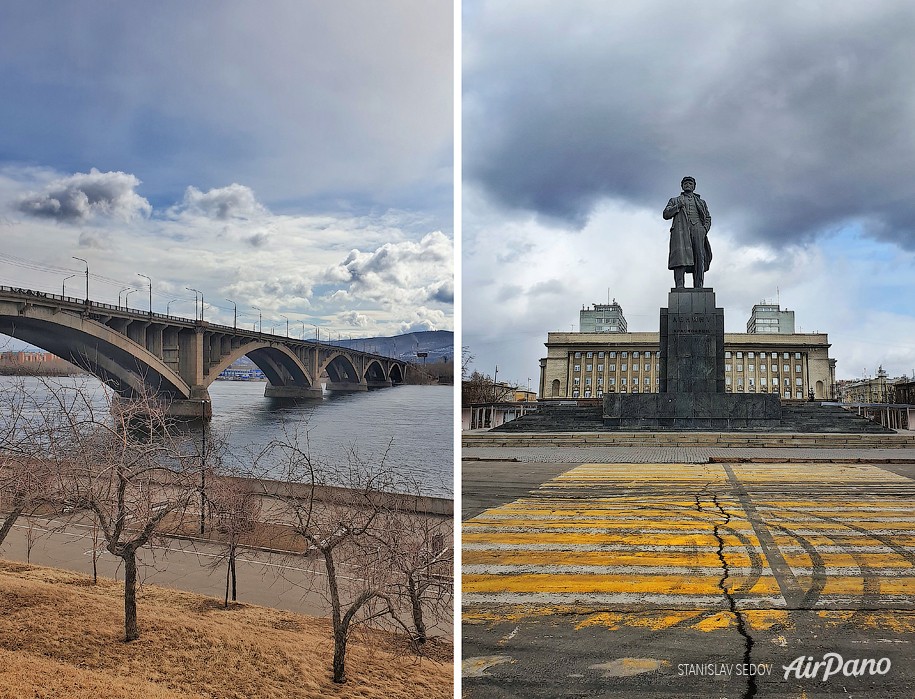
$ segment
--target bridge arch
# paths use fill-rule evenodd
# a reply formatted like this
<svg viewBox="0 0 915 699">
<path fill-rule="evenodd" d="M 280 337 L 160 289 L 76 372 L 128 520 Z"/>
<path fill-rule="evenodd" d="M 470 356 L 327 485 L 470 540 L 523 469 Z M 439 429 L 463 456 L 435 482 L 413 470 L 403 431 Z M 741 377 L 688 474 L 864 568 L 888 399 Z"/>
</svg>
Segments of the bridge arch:
<svg viewBox="0 0 915 699">
<path fill-rule="evenodd" d="M 405 379 L 403 367 L 399 362 L 395 362 L 391 365 L 388 378 L 394 384 L 403 384 Z"/>
<path fill-rule="evenodd" d="M 384 382 L 389 380 L 386 372 L 380 361 L 373 359 L 367 364 L 363 377 L 367 382 Z"/>
<path fill-rule="evenodd" d="M 221 359 L 219 363 L 211 368 L 205 379 L 205 385 L 209 386 L 230 365 L 243 356 L 248 356 L 265 375 L 272 386 L 291 386 L 312 388 L 316 385 L 313 378 L 298 357 L 286 345 L 255 341 L 239 347 Z"/>
<path fill-rule="evenodd" d="M 48 308 L 31 308 L 28 315 L 12 314 L 5 303 L 0 308 L 0 333 L 19 339 L 56 355 L 83 369 L 107 384 L 122 397 L 132 399 L 146 395 L 157 395 L 169 401 L 188 399 L 192 389 L 179 375 L 143 346 L 100 323 L 69 312 L 55 312 Z"/>
<path fill-rule="evenodd" d="M 347 354 L 339 352 L 335 352 L 326 357 L 321 366 L 321 373 L 326 373 L 331 382 L 335 384 L 358 384 L 362 383 L 362 378 Z"/>
</svg>

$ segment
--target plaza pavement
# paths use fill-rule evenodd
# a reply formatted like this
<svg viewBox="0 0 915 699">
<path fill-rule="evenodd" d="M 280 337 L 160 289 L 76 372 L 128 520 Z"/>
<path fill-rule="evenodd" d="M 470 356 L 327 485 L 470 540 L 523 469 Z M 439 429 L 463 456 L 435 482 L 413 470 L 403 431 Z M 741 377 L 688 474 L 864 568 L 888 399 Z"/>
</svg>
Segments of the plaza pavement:
<svg viewBox="0 0 915 699">
<path fill-rule="evenodd" d="M 915 697 L 915 449 L 727 449 L 712 447 L 473 447 L 465 443 L 462 468 L 462 608 L 463 696 L 467 699 L 514 697 Z"/>
</svg>

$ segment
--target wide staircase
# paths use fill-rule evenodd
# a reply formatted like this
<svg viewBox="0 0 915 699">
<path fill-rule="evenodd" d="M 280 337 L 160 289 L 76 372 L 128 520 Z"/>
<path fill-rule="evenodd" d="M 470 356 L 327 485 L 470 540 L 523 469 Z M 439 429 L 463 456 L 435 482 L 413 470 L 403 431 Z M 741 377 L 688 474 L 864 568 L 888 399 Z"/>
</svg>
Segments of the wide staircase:
<svg viewBox="0 0 915 699">
<path fill-rule="evenodd" d="M 768 432 L 813 434 L 820 433 L 867 434 L 893 434 L 893 430 L 838 406 L 815 403 L 799 403 L 782 405 L 782 418 L 780 426 L 764 430 Z M 495 428 L 490 432 L 521 433 L 594 432 L 611 431 L 604 427 L 602 418 L 603 410 L 602 405 L 579 406 L 579 405 L 545 404 L 539 406 L 536 412 L 530 413 Z M 734 431 L 751 432 L 760 430 L 743 429 Z M 670 428 L 663 431 L 678 431 Z"/>
</svg>

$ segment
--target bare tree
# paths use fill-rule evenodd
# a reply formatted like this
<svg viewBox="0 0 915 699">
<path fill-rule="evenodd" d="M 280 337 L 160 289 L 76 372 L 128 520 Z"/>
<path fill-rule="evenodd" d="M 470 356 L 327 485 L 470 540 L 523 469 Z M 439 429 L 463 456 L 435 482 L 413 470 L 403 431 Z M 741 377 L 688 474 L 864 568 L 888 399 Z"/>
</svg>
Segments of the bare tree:
<svg viewBox="0 0 915 699">
<path fill-rule="evenodd" d="M 183 454 L 173 434 L 174 427 L 166 417 L 164 406 L 148 396 L 141 396 L 135 401 L 113 400 L 104 416 L 92 405 L 85 414 L 78 416 L 62 411 L 72 418 L 68 461 L 62 465 L 62 481 L 66 487 L 65 500 L 70 507 L 87 509 L 93 513 L 107 550 L 123 560 L 124 572 L 125 639 L 129 642 L 139 637 L 136 596 L 138 584 L 137 551 L 151 541 L 169 517 L 168 527 L 172 529 L 180 527 L 189 502 L 198 493 L 192 481 L 198 469 L 192 456 Z"/>
<path fill-rule="evenodd" d="M 389 549 L 378 544 L 384 522 L 386 496 L 384 490 L 390 483 L 390 474 L 385 470 L 383 457 L 379 466 L 373 467 L 359 458 L 354 449 L 349 454 L 348 463 L 341 468 L 332 468 L 326 464 L 319 464 L 296 441 L 273 445 L 286 465 L 285 489 L 281 497 L 286 506 L 295 531 L 306 543 L 306 556 L 317 555 L 323 564 L 326 582 L 325 594 L 330 606 L 334 645 L 332 676 L 335 683 L 346 682 L 346 645 L 354 628 L 385 616 L 393 618 L 403 627 L 403 623 L 398 619 L 390 589 L 391 567 L 388 555 Z M 340 572 L 345 566 L 350 572 L 346 574 Z"/>
<path fill-rule="evenodd" d="M 454 569 L 453 523 L 451 518 L 402 507 L 398 511 L 388 514 L 384 535 L 378 540 L 380 545 L 386 547 L 394 575 L 392 584 L 397 595 L 406 601 L 413 622 L 412 637 L 417 644 L 424 644 L 428 639 L 428 624 L 450 620 L 453 613 Z"/>
<path fill-rule="evenodd" d="M 215 560 L 213 566 L 226 564 L 226 583 L 224 605 L 228 609 L 231 582 L 231 601 L 237 601 L 237 584 L 236 561 L 238 550 L 243 537 L 254 531 L 262 509 L 263 496 L 253 488 L 251 482 L 245 479 L 224 475 L 218 475 L 211 478 L 207 493 L 207 497 L 213 530 L 218 533 L 225 548 L 223 556 Z"/>
</svg>

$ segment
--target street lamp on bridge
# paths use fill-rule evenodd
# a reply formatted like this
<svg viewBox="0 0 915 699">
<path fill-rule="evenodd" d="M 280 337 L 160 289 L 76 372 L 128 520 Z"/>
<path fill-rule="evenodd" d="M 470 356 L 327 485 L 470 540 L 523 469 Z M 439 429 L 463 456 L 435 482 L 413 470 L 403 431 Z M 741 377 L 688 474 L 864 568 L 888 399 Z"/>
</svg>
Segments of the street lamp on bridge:
<svg viewBox="0 0 915 699">
<path fill-rule="evenodd" d="M 305 329 L 306 325 L 304 321 L 296 321 L 302 324 L 302 327 L 301 338 L 304 342 Z"/>
<path fill-rule="evenodd" d="M 258 310 L 258 330 L 259 332 L 263 332 L 262 320 L 262 312 L 260 308 L 258 307 L 253 307 L 252 305 L 252 309 L 257 310 Z"/>
<path fill-rule="evenodd" d="M 133 287 L 128 286 L 123 288 L 119 291 L 118 302 L 118 308 L 121 308 L 122 299 L 122 295 L 125 291 L 130 292 L 128 291 L 134 290 Z M 126 307 L 126 301 L 125 303 L 125 309 Z"/>
<path fill-rule="evenodd" d="M 283 314 L 278 314 L 286 320 L 286 336 L 288 339 L 289 335 L 289 318 Z"/>
<path fill-rule="evenodd" d="M 89 298 L 89 266 L 88 261 L 82 258 L 74 256 L 70 256 L 74 259 L 84 262 L 86 266 L 86 273 L 85 271 L 86 279 L 86 296 L 85 300 L 88 304 Z"/>
<path fill-rule="evenodd" d="M 233 329 L 237 329 L 237 304 L 233 301 L 228 299 L 224 299 L 227 301 L 234 304 L 233 305 L 234 309 L 233 314 Z"/>
<path fill-rule="evenodd" d="M 131 288 L 131 289 L 127 291 L 124 297 L 125 306 L 124 304 L 124 306 L 125 310 L 129 310 L 129 294 L 139 290 L 135 288 Z"/>
<path fill-rule="evenodd" d="M 195 320 L 203 321 L 203 294 L 201 291 L 188 287 L 185 289 L 195 292 Z M 200 308 L 199 319 L 197 313 L 197 297 L 198 293 L 200 300 Z"/>
<path fill-rule="evenodd" d="M 167 303 L 166 310 L 166 315 L 169 315 L 170 311 L 170 304 L 177 301 L 181 301 L 183 299 L 172 299 Z"/>
<path fill-rule="evenodd" d="M 149 289 L 149 314 L 152 315 L 152 281 L 150 277 L 141 273 L 137 273 L 137 275 L 143 277 L 148 281 Z"/>
<path fill-rule="evenodd" d="M 72 278 L 80 275 L 80 273 L 74 273 L 65 278 L 64 279 L 62 283 L 62 296 L 66 296 L 65 287 L 65 285 L 66 281 Z"/>
</svg>

